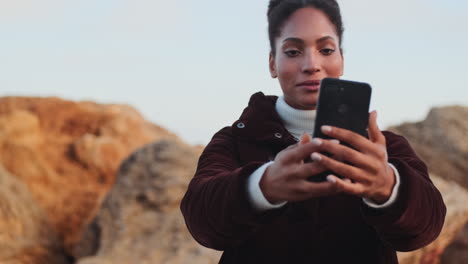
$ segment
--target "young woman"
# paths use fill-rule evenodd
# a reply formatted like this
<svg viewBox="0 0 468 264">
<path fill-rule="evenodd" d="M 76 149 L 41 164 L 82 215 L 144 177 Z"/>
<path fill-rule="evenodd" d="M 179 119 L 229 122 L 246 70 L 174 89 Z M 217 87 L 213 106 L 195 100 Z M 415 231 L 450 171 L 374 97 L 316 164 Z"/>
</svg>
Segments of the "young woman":
<svg viewBox="0 0 468 264">
<path fill-rule="evenodd" d="M 339 6 L 335 0 L 271 0 L 268 8 L 269 36 L 271 49 L 269 65 L 271 76 L 278 79 L 284 96 L 266 96 L 262 93 L 255 93 L 238 121 L 216 133 L 201 155 L 196 173 L 180 206 L 189 230 L 198 242 L 206 247 L 225 251 L 219 263 L 398 263 L 395 251 L 410 251 L 425 246 L 437 237 L 443 225 L 446 209 L 440 194 L 429 178 L 426 166 L 417 156 L 404 138 L 389 132 L 378 130 L 376 111 L 369 114 L 368 138 L 337 127 L 323 126 L 322 131 L 336 140 L 311 139 L 320 82 L 325 77 L 339 78 L 343 74 L 344 62 L 341 45 L 343 29 Z M 334 171 L 345 178 L 329 175 L 326 182 L 312 183 L 306 179 L 327 170 Z M 339 141 L 349 143 L 354 149 L 338 144 Z M 303 163 L 309 156 L 315 162 Z M 332 157 L 324 156 L 323 152 L 331 153 Z"/>
</svg>

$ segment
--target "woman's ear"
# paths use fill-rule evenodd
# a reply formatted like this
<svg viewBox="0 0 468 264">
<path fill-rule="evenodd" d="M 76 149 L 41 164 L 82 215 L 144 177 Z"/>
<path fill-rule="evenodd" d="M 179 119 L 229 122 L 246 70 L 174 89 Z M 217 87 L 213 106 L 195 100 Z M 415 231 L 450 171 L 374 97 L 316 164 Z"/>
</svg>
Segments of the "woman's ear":
<svg viewBox="0 0 468 264">
<path fill-rule="evenodd" d="M 275 64 L 275 59 L 274 55 L 270 52 L 269 57 L 269 67 L 270 73 L 272 78 L 276 78 L 277 76 L 277 74 Z"/>
</svg>

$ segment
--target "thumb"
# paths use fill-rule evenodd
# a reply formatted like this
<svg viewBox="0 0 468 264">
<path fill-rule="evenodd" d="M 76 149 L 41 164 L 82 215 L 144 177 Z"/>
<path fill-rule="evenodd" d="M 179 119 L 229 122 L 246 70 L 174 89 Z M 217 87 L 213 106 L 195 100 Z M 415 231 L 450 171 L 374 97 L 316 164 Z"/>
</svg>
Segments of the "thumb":
<svg viewBox="0 0 468 264">
<path fill-rule="evenodd" d="M 369 138 L 372 142 L 382 143 L 384 139 L 384 137 L 381 132 L 377 124 L 377 113 L 375 110 L 371 112 L 369 116 L 369 122 L 368 126 Z"/>
</svg>

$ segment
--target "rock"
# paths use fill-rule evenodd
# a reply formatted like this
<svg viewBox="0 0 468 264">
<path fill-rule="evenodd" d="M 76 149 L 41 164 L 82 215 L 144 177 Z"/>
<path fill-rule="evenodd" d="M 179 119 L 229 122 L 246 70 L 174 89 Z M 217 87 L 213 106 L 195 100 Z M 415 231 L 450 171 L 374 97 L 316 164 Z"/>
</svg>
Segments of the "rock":
<svg viewBox="0 0 468 264">
<path fill-rule="evenodd" d="M 200 149 L 176 142 L 163 140 L 153 144 L 147 145 L 133 154 L 124 162 L 119 170 L 116 183 L 106 198 L 98 215 L 86 232 L 85 239 L 77 245 L 76 252 L 79 257 L 89 256 L 79 260 L 78 264 L 95 264 L 156 263 L 160 264 L 169 263 L 218 263 L 221 253 L 204 248 L 196 243 L 188 232 L 179 208 L 180 202 L 195 171 Z"/>
<path fill-rule="evenodd" d="M 432 108 L 425 120 L 417 123 L 406 123 L 389 129 L 407 138 L 416 152 L 427 164 L 431 174 L 437 175 L 449 182 L 444 184 L 442 180 L 434 181 L 443 195 L 448 210 L 444 228 L 439 238 L 429 246 L 413 253 L 417 256 L 413 262 L 405 263 L 439 263 L 439 258 L 443 252 L 443 264 L 454 263 L 465 263 L 458 258 L 463 255 L 468 255 L 468 243 L 464 243 L 468 238 L 461 234 L 468 234 L 468 227 L 463 228 L 468 221 L 466 201 L 468 197 L 464 193 L 468 187 L 468 137 L 468 107 L 458 106 Z M 464 189 L 457 188 L 454 182 L 458 183 Z M 449 246 L 444 254 L 445 248 L 452 242 L 454 247 Z M 458 257 L 451 257 L 447 254 L 453 254 Z M 453 258 L 453 262 L 448 261 Z"/>
<path fill-rule="evenodd" d="M 54 231 L 51 227 L 46 216 L 40 207 L 39 207 L 26 186 L 14 176 L 7 172 L 4 168 L 0 166 L 0 263 L 5 264 L 29 264 L 33 263 L 64 264 L 71 263 L 56 236 Z"/>
<path fill-rule="evenodd" d="M 458 183 L 468 189 L 468 149 L 468 107 L 457 106 L 433 108 L 424 121 L 417 123 L 407 123 L 388 129 L 404 136 L 409 140 L 419 156 L 426 162 L 431 173 L 433 173 L 445 179 L 452 180 Z"/>
<path fill-rule="evenodd" d="M 466 225 L 465 227 L 456 237 L 453 243 L 448 247 L 447 247 L 442 256 L 441 261 L 442 264 L 451 264 L 468 263 L 468 229 Z"/>
<path fill-rule="evenodd" d="M 400 264 L 411 264 L 415 263 L 426 264 L 438 264 L 442 254 L 449 244 L 453 241 L 463 228 L 468 221 L 468 208 L 466 205 L 466 201 L 468 201 L 468 191 L 455 182 L 446 180 L 434 175 L 431 175 L 431 179 L 442 194 L 447 210 L 446 219 L 441 233 L 437 239 L 429 245 L 417 251 L 403 253 L 399 251 L 398 255 Z M 455 262 L 459 264 L 463 262 Z"/>
<path fill-rule="evenodd" d="M 82 230 L 96 215 L 103 197 L 114 183 L 116 171 L 122 160 L 137 148 L 149 142 L 165 138 L 179 139 L 164 129 L 147 122 L 133 107 L 125 105 L 105 105 L 89 102 L 75 102 L 51 98 L 5 97 L 0 99 L 0 162 L 28 187 L 34 199 L 45 212 L 54 230 L 69 252 L 75 243 L 81 239 Z"/>
</svg>

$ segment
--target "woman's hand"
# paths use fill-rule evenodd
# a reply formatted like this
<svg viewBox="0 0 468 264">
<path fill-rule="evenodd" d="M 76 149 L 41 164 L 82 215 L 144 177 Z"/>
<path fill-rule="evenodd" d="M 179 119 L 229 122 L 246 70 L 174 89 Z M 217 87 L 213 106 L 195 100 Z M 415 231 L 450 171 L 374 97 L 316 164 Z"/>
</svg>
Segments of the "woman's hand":
<svg viewBox="0 0 468 264">
<path fill-rule="evenodd" d="M 325 171 L 325 167 L 317 162 L 304 163 L 305 159 L 310 157 L 313 152 L 321 150 L 315 141 L 311 141 L 309 134 L 304 134 L 300 142 L 285 149 L 278 153 L 274 161 L 266 170 L 260 182 L 260 187 L 265 198 L 271 203 L 279 203 L 285 201 L 300 201 L 319 196 L 331 195 L 339 192 L 338 185 L 328 182 L 315 183 L 307 180 L 309 177 Z M 338 145 L 336 140 L 321 140 L 330 144 Z"/>
<path fill-rule="evenodd" d="M 322 127 L 322 132 L 331 137 L 347 143 L 354 147 L 357 150 L 341 145 L 331 144 L 329 140 L 315 139 L 312 141 L 320 141 L 320 149 L 312 154 L 312 158 L 315 162 L 344 177 L 346 179 L 341 179 L 333 175 L 328 176 L 328 180 L 334 184 L 336 188 L 346 193 L 360 196 L 381 204 L 388 200 L 392 192 L 393 187 L 395 183 L 395 177 L 393 169 L 389 165 L 387 160 L 386 143 L 385 138 L 379 129 L 376 120 L 378 114 L 374 111 L 370 113 L 368 131 L 369 135 L 369 139 L 351 131 L 335 127 L 325 126 Z M 335 157 L 331 158 L 318 153 L 319 151 L 330 153 Z M 346 161 L 352 165 L 346 164 L 337 160 Z"/>
</svg>

